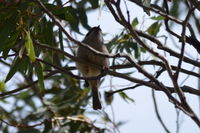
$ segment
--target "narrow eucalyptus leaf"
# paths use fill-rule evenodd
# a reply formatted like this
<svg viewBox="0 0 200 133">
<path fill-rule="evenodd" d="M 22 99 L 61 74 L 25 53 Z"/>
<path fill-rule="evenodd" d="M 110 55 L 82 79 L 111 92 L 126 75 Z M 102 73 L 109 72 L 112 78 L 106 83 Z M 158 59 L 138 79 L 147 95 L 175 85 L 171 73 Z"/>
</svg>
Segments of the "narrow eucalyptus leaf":
<svg viewBox="0 0 200 133">
<path fill-rule="evenodd" d="M 36 62 L 34 61 L 36 60 L 35 53 L 32 40 L 30 34 L 30 32 L 26 32 L 26 35 L 25 46 L 29 57 L 32 62 Z"/>
</svg>

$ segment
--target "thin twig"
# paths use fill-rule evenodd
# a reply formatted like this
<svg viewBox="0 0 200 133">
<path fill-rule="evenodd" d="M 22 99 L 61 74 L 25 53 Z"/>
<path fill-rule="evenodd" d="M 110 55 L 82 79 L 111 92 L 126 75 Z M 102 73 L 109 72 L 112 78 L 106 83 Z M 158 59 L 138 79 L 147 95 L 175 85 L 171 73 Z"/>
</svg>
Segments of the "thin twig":
<svg viewBox="0 0 200 133">
<path fill-rule="evenodd" d="M 113 95 L 116 93 L 117 93 L 128 90 L 132 90 L 140 86 L 142 86 L 142 84 L 136 84 L 136 85 L 129 87 L 119 89 L 115 91 L 110 92 L 106 92 L 109 94 L 107 95 L 108 97 Z"/>
<path fill-rule="evenodd" d="M 186 31 L 186 27 L 188 23 L 189 19 L 195 8 L 191 8 L 193 9 L 190 9 L 184 21 L 183 20 L 182 29 L 182 35 L 181 33 L 182 37 L 181 41 L 182 39 L 182 44 L 181 53 L 179 59 L 178 65 L 176 70 L 175 77 L 175 78 L 173 79 L 178 80 L 178 78 L 180 70 L 184 56 L 185 46 L 186 41 L 186 37 L 185 33 Z"/>
<path fill-rule="evenodd" d="M 87 119 L 81 119 L 83 118 L 76 116 L 78 117 L 72 116 L 74 117 L 68 116 L 66 117 L 56 117 L 52 118 L 52 120 L 53 122 L 57 120 L 69 120 L 77 122 L 75 121 L 80 122 L 81 122 L 91 127 L 96 131 L 99 133 L 101 133 L 101 129 L 93 124 L 92 122 Z"/>
<path fill-rule="evenodd" d="M 158 119 L 164 129 L 166 133 L 170 133 L 169 129 L 167 128 L 160 115 L 158 109 L 158 107 L 155 95 L 155 92 L 152 88 L 152 95 L 154 106 L 155 112 Z"/>
<path fill-rule="evenodd" d="M 152 7 L 148 7 L 142 4 L 140 1 L 136 0 L 130 0 L 130 1 L 135 3 L 141 7 L 147 10 L 153 11 L 154 12 L 166 18 L 175 22 L 179 24 L 182 24 L 182 20 L 180 20 L 162 11 Z"/>
<path fill-rule="evenodd" d="M 35 81 L 27 85 L 20 87 L 16 89 L 13 89 L 13 90 L 1 93 L 0 94 L 0 99 L 7 98 L 7 96 L 11 96 L 10 95 L 21 91 L 29 88 L 35 84 L 38 83 L 38 80 Z M 51 76 L 56 74 L 59 72 L 57 71 L 53 71 L 44 76 L 44 79 L 51 77 Z"/>
<path fill-rule="evenodd" d="M 9 57 L 12 57 L 16 55 L 15 53 L 13 54 L 7 55 L 6 58 Z M 2 58 L 5 58 L 4 56 L 0 56 L 0 60 Z"/>
<path fill-rule="evenodd" d="M 44 121 L 41 122 L 33 125 L 29 125 L 18 123 L 10 123 L 6 121 L 1 118 L 0 117 L 0 121 L 9 126 L 20 128 L 31 128 L 42 125 L 43 123 L 44 125 Z"/>
<path fill-rule="evenodd" d="M 153 36 L 145 33 L 139 30 L 136 30 L 135 28 L 135 30 L 139 36 L 141 36 L 153 42 L 157 45 L 158 49 L 165 50 L 163 51 L 167 52 L 172 56 L 179 58 L 180 56 L 180 54 L 175 51 L 171 49 L 166 46 L 165 46 L 157 39 Z M 194 65 L 200 67 L 200 62 L 198 62 L 189 58 L 184 56 L 183 61 L 184 61 L 186 62 Z M 186 40 L 189 44 L 188 39 L 187 40 L 188 36 L 186 39 Z M 181 40 L 180 38 L 182 37 L 178 36 L 179 39 Z"/>
</svg>

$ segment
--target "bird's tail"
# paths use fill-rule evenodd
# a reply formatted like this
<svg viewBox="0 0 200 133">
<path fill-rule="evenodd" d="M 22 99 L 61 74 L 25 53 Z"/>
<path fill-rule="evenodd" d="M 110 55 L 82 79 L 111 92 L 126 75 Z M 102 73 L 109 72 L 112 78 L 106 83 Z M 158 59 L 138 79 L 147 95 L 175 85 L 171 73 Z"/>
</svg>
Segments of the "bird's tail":
<svg viewBox="0 0 200 133">
<path fill-rule="evenodd" d="M 93 100 L 92 98 L 93 102 L 93 109 L 96 110 L 101 109 L 102 108 L 100 100 L 99 101 L 98 87 L 96 86 L 94 87 L 93 85 L 92 90 L 92 96 Z"/>
</svg>

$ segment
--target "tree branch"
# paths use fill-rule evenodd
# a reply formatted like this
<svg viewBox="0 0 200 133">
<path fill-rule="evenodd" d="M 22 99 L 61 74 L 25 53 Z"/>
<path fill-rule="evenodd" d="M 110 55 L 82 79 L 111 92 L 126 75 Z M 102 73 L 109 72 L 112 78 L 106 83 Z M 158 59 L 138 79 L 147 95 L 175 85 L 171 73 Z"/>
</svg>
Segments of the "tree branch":
<svg viewBox="0 0 200 133">
<path fill-rule="evenodd" d="M 158 106 L 156 100 L 155 93 L 153 89 L 152 90 L 152 97 L 154 105 L 154 110 L 155 108 L 156 115 L 159 121 L 164 129 L 166 133 L 170 133 L 170 132 L 163 121 L 160 115 L 158 110 Z"/>
<path fill-rule="evenodd" d="M 135 66 L 138 70 L 140 72 L 150 79 L 151 81 L 155 82 L 155 84 L 161 88 L 172 102 L 193 119 L 196 123 L 196 124 L 200 126 L 200 121 L 199 119 L 194 112 L 190 107 L 186 101 L 184 95 L 179 87 L 179 86 L 176 80 L 174 80 L 174 73 L 173 73 L 171 68 L 166 59 L 158 53 L 146 46 L 146 44 L 139 38 L 137 33 L 133 28 L 130 23 L 127 22 L 122 13 L 119 2 L 117 2 L 113 5 L 115 5 L 117 12 L 120 18 L 122 23 L 119 24 L 121 24 L 125 27 L 130 31 L 130 33 L 135 40 L 144 48 L 155 56 L 162 60 L 163 61 L 167 71 L 175 89 L 178 93 L 180 100 L 181 98 L 181 103 L 179 107 L 179 102 L 170 94 L 168 89 L 160 82 L 155 78 L 139 67 L 138 64 L 135 64 L 134 61 L 133 61 L 128 58 L 127 58 L 129 62 L 135 65 Z M 111 1 L 107 0 L 108 1 L 107 3 Z"/>
</svg>

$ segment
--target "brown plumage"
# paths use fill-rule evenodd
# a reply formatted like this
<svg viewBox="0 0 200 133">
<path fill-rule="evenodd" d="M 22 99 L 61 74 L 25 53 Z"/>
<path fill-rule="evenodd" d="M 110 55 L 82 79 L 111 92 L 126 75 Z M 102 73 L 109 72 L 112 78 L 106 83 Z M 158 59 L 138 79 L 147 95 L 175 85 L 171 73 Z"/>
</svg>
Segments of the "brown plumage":
<svg viewBox="0 0 200 133">
<path fill-rule="evenodd" d="M 96 55 L 86 48 L 82 47 L 84 46 L 79 46 L 77 53 L 77 57 L 81 58 L 85 63 L 81 63 L 77 62 L 76 64 L 79 71 L 82 73 L 83 77 L 91 77 L 98 76 L 101 72 L 98 68 L 94 68 L 96 67 L 90 65 L 90 62 L 97 65 L 102 67 L 103 68 L 108 68 L 109 66 L 109 62 L 108 58 Z M 96 50 L 104 53 L 108 53 L 108 51 L 106 47 L 103 42 L 103 37 L 101 29 L 99 27 L 94 27 L 88 32 L 86 36 L 82 42 L 90 46 Z M 99 99 L 98 89 L 100 84 L 100 79 L 97 79 L 93 80 L 88 80 L 89 85 L 92 90 L 93 105 L 93 109 L 95 110 L 100 109 L 102 108 L 101 103 Z"/>
</svg>

